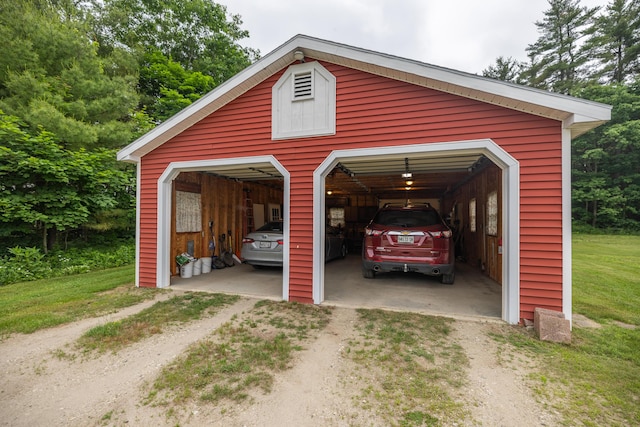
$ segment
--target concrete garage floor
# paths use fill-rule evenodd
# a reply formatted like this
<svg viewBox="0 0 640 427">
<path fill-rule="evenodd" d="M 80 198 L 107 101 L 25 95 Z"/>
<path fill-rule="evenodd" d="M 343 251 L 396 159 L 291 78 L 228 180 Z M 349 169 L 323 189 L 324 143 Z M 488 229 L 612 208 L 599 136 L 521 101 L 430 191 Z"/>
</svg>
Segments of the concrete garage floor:
<svg viewBox="0 0 640 427">
<path fill-rule="evenodd" d="M 501 316 L 501 286 L 487 277 L 482 275 L 464 263 L 457 263 L 456 268 L 456 281 L 454 285 L 443 285 L 435 278 L 413 273 L 390 273 L 377 275 L 374 279 L 364 279 L 361 274 L 360 255 L 349 255 L 344 259 L 334 260 L 325 265 L 325 305 L 353 308 L 381 308 L 393 310 L 417 312 L 463 319 L 472 319 L 499 320 Z M 175 277 L 171 278 L 171 288 L 179 290 L 229 293 L 265 299 L 282 300 L 282 273 L 280 269 L 255 269 L 249 265 L 243 264 L 188 278 Z"/>
</svg>

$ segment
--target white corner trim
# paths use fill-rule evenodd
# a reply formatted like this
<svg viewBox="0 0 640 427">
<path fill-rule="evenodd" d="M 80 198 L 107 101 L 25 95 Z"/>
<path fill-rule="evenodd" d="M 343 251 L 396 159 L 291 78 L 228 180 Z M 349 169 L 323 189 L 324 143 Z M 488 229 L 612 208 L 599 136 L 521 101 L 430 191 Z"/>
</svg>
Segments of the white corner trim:
<svg viewBox="0 0 640 427">
<path fill-rule="evenodd" d="M 140 187 L 141 177 L 141 169 L 142 167 L 139 161 L 136 164 L 136 218 L 135 222 L 136 226 L 135 237 L 135 286 L 140 288 L 140 223 L 141 225 L 140 216 L 140 209 L 141 191 Z"/>
<path fill-rule="evenodd" d="M 289 301 L 290 248 L 290 175 L 287 169 L 273 156 L 257 156 L 175 162 L 169 164 L 157 181 L 157 244 L 156 267 L 156 287 L 165 288 L 170 285 L 171 267 L 174 262 L 170 253 L 172 198 L 172 183 L 181 171 L 213 171 L 218 166 L 228 166 L 233 165 L 242 166 L 269 163 L 275 167 L 284 178 L 283 189 L 283 213 L 284 217 L 283 232 L 284 246 L 283 251 L 283 271 L 282 300 Z"/>
<path fill-rule="evenodd" d="M 570 320 L 570 325 L 572 325 L 572 222 L 571 179 L 571 130 L 563 128 L 562 133 L 562 260 L 563 258 L 562 267 L 563 274 L 562 285 L 562 310 L 566 319 Z"/>
<path fill-rule="evenodd" d="M 509 324 L 517 324 L 520 319 L 520 198 L 520 174 L 518 161 L 490 139 L 457 141 L 421 144 L 332 151 L 329 155 L 316 169 L 313 176 L 313 202 L 314 206 L 313 227 L 313 297 L 315 305 L 324 302 L 324 272 L 323 263 L 324 259 L 325 207 L 324 181 L 329 172 L 344 158 L 375 157 L 383 158 L 390 155 L 424 153 L 425 157 L 432 153 L 436 153 L 454 156 L 463 152 L 483 154 L 503 170 L 503 204 L 502 208 L 503 230 L 503 268 L 502 319 Z"/>
</svg>

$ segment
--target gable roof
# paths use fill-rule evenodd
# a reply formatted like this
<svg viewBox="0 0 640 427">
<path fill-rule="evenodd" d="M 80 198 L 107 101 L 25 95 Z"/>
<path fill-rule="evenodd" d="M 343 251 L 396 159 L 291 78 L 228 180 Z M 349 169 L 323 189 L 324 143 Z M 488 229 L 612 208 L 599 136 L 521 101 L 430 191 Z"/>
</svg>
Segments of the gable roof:
<svg viewBox="0 0 640 427">
<path fill-rule="evenodd" d="M 296 61 L 294 53 L 301 50 L 305 56 L 401 81 L 551 119 L 562 121 L 565 128 L 570 129 L 572 138 L 588 131 L 609 120 L 611 116 L 611 106 L 581 99 L 505 82 L 381 53 L 302 35 L 297 35 L 172 117 L 159 125 L 118 152 L 118 160 L 137 162 L 143 156 L 249 90 L 272 75 Z"/>
</svg>

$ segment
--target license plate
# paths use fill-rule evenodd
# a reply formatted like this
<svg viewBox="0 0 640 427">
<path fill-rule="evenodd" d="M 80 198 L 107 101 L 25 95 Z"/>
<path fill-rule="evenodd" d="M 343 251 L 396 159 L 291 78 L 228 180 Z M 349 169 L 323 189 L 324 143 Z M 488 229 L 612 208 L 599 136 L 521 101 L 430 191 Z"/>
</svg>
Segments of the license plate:
<svg viewBox="0 0 640 427">
<path fill-rule="evenodd" d="M 270 248 L 271 246 L 271 242 L 267 241 L 260 241 L 259 247 L 262 248 Z"/>
<path fill-rule="evenodd" d="M 397 243 L 408 244 L 413 244 L 414 242 L 414 236 L 408 235 L 399 235 L 397 241 L 399 242 Z"/>
</svg>

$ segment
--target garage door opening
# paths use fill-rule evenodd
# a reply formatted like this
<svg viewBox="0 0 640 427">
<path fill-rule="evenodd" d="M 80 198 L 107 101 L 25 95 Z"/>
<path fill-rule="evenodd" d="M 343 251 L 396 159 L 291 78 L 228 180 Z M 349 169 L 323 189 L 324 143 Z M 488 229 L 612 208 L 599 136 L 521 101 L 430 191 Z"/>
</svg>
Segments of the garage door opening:
<svg viewBox="0 0 640 427">
<path fill-rule="evenodd" d="M 157 267 L 158 287 L 174 286 L 189 290 L 201 290 L 243 294 L 288 301 L 289 247 L 288 199 L 289 195 L 289 172 L 271 155 L 239 158 L 180 162 L 170 164 L 158 181 L 158 254 Z M 233 267 L 213 269 L 208 273 L 181 279 L 175 257 L 178 253 L 187 252 L 205 262 L 210 262 L 211 256 L 238 255 L 245 233 L 258 229 L 260 222 L 282 219 L 283 267 L 257 271 L 251 265 L 234 263 Z M 258 289 L 254 283 L 262 283 Z M 270 218 L 277 213 L 278 218 Z"/>
<path fill-rule="evenodd" d="M 316 170 L 314 176 L 314 246 L 314 302 L 350 301 L 361 306 L 379 297 L 381 307 L 394 306 L 394 301 L 428 311 L 433 302 L 434 292 L 442 295 L 436 311 L 462 315 L 468 314 L 501 318 L 510 323 L 517 323 L 519 311 L 519 253 L 518 163 L 491 140 L 480 140 L 369 149 L 334 151 Z M 456 284 L 449 287 L 420 274 L 386 273 L 375 279 L 363 279 L 361 273 L 361 243 L 363 230 L 379 206 L 388 201 L 428 202 L 438 209 L 453 227 L 460 227 L 457 248 L 462 257 L 456 266 Z M 329 263 L 324 269 L 326 223 L 334 220 L 334 210 L 344 206 L 344 232 L 351 254 L 344 263 Z M 474 307 L 470 313 L 457 313 L 452 301 L 462 302 L 466 297 Z M 472 285 L 475 292 L 494 300 L 485 304 L 463 289 Z M 339 286 L 347 281 L 361 293 L 345 294 L 346 286 Z M 478 176 L 495 181 L 490 185 L 472 182 Z"/>
</svg>

